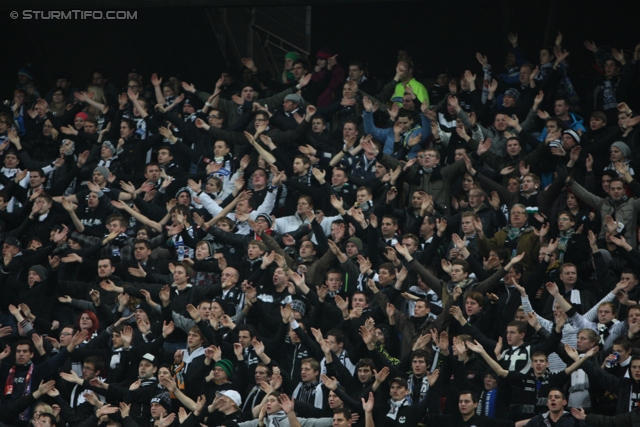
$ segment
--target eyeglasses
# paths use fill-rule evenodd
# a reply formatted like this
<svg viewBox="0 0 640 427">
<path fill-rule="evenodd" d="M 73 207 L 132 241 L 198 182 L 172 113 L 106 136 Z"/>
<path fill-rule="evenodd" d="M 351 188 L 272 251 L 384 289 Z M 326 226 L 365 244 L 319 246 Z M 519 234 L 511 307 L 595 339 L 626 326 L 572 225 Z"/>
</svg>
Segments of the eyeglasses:
<svg viewBox="0 0 640 427">
<path fill-rule="evenodd" d="M 62 332 L 61 331 L 60 336 L 69 336 L 73 335 L 72 333 L 68 332 Z"/>
<path fill-rule="evenodd" d="M 82 366 L 82 370 L 95 371 L 95 368 L 93 368 L 86 366 Z"/>
<path fill-rule="evenodd" d="M 211 119 L 220 119 L 220 117 L 215 115 L 209 115 L 208 118 Z"/>
</svg>

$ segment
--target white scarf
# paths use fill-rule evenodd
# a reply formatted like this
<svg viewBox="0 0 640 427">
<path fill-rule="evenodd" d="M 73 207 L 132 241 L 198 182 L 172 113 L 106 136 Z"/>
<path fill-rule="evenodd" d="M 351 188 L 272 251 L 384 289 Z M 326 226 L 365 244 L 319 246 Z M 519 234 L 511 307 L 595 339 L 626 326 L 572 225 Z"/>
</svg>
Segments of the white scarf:
<svg viewBox="0 0 640 427">
<path fill-rule="evenodd" d="M 581 298 L 580 291 L 573 289 L 572 291 L 571 289 L 570 301 L 572 305 L 581 305 Z"/>
<path fill-rule="evenodd" d="M 204 355 L 205 350 L 202 346 L 190 352 L 188 349 L 183 350 L 183 362 L 185 363 L 185 367 L 183 373 L 185 373 L 186 374 L 191 362 L 196 358 L 200 356 Z"/>
<path fill-rule="evenodd" d="M 406 398 L 400 401 L 396 401 L 390 400 L 389 405 L 390 403 L 390 409 L 386 416 L 396 421 L 399 410 L 402 406 L 411 406 Z"/>
<path fill-rule="evenodd" d="M 121 355 L 123 348 L 121 347 L 122 348 L 114 349 L 114 354 L 112 354 L 110 362 L 110 369 L 116 369 L 120 363 Z"/>
<path fill-rule="evenodd" d="M 568 407 L 582 407 L 591 408 L 591 404 L 589 390 L 589 379 L 584 370 L 579 369 L 571 374 L 571 385 L 569 389 L 569 393 Z M 584 354 L 580 354 L 580 358 L 584 357 Z"/>
<path fill-rule="evenodd" d="M 77 384 L 72 390 L 69 403 L 72 408 L 76 408 L 85 402 L 86 400 L 84 396 L 85 392 L 90 390 L 85 390 L 82 386 Z M 98 399 L 102 402 L 106 402 L 105 397 L 99 394 L 95 393 Z M 103 382 L 106 379 L 99 377 L 96 378 Z M 79 395 L 76 397 L 77 393 Z"/>
</svg>

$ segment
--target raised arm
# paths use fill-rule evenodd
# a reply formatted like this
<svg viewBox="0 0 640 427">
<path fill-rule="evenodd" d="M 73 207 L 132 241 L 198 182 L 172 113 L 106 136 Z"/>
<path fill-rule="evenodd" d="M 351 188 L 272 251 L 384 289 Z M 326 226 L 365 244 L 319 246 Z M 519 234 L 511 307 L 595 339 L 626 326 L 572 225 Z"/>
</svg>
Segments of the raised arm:
<svg viewBox="0 0 640 427">
<path fill-rule="evenodd" d="M 480 355 L 494 372 L 504 379 L 507 376 L 509 371 L 501 367 L 498 362 L 491 357 L 486 351 L 482 345 L 476 340 L 472 344 L 470 341 L 466 342 L 467 348 Z"/>
</svg>

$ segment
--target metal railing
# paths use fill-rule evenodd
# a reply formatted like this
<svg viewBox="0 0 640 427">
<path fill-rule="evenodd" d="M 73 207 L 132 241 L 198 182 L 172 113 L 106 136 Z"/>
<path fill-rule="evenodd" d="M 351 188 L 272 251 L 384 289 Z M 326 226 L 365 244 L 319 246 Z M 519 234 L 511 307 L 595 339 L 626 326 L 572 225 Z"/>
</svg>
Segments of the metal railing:
<svg viewBox="0 0 640 427">
<path fill-rule="evenodd" d="M 271 7 L 255 8 L 255 19 L 253 27 L 268 36 L 268 43 L 286 52 L 291 50 L 295 50 L 304 55 L 308 55 L 310 50 L 311 12 L 311 6 L 296 6 L 294 7 Z"/>
<path fill-rule="evenodd" d="M 238 64 L 243 56 L 252 56 L 259 68 L 268 69 L 275 79 L 281 73 L 285 52 L 295 51 L 308 58 L 310 50 L 311 18 L 311 6 L 296 6 L 294 7 L 270 7 L 206 9 L 207 16 L 227 65 Z"/>
</svg>

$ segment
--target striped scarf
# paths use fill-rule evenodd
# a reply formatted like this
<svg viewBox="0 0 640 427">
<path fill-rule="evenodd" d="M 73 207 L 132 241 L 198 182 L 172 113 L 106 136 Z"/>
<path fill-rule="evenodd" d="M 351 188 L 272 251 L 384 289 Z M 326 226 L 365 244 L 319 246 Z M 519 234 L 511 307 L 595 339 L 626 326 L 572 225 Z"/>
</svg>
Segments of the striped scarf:
<svg viewBox="0 0 640 427">
<path fill-rule="evenodd" d="M 24 388 L 21 396 L 26 396 L 31 394 L 31 380 L 34 368 L 35 365 L 31 362 L 29 362 L 29 368 L 25 377 L 24 382 Z M 16 371 L 16 367 L 15 365 L 11 367 L 5 384 L 4 395 L 12 394 L 14 386 L 15 377 Z M 26 408 L 19 416 L 20 421 L 27 421 L 30 416 L 30 408 Z"/>
</svg>

